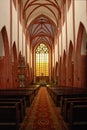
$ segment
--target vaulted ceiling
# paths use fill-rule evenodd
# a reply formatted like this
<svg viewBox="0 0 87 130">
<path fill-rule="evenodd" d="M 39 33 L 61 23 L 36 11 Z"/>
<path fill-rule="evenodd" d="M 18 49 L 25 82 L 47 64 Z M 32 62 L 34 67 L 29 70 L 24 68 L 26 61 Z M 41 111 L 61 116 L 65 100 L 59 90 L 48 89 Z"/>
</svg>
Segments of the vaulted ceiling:
<svg viewBox="0 0 87 130">
<path fill-rule="evenodd" d="M 46 43 L 50 45 L 52 45 L 53 41 L 54 41 L 54 37 L 56 30 L 57 27 L 58 29 L 58 25 L 59 23 L 58 22 L 61 16 L 61 9 L 60 11 L 61 5 L 63 0 L 22 0 L 23 10 L 23 15 L 25 19 L 25 23 L 27 30 L 28 31 L 30 36 L 30 40 L 32 44 L 32 45 L 36 45 L 36 44 L 41 42 Z"/>
</svg>

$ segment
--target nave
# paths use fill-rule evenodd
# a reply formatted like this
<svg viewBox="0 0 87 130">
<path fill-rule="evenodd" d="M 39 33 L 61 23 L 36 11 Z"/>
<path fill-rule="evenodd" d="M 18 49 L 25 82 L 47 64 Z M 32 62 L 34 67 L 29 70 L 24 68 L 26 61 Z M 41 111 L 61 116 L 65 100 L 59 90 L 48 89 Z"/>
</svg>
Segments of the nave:
<svg viewBox="0 0 87 130">
<path fill-rule="evenodd" d="M 20 130 L 67 130 L 67 127 L 65 123 L 62 118 L 61 114 L 60 113 L 60 108 L 55 105 L 48 92 L 46 87 L 41 87 L 39 90 L 38 94 L 37 95 L 34 99 L 30 107 L 28 108 L 27 109 L 25 118 L 21 125 Z"/>
<path fill-rule="evenodd" d="M 38 130 L 66 130 L 66 124 L 70 130 L 87 130 L 87 0 L 0 0 L 0 63 L 0 130 Z M 46 85 L 46 88 L 41 86 Z"/>
</svg>

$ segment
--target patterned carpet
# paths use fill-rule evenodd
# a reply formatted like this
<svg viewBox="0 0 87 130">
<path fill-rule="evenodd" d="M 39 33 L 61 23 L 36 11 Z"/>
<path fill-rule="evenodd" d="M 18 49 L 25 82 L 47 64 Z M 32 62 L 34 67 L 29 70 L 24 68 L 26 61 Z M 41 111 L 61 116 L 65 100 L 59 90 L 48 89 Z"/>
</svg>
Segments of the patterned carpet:
<svg viewBox="0 0 87 130">
<path fill-rule="evenodd" d="M 46 87 L 41 87 L 39 91 L 32 104 L 31 103 L 31 107 L 27 109 L 26 117 L 25 117 L 24 121 L 21 126 L 20 130 L 66 130 L 66 125 L 65 125 L 59 112 L 59 109 L 56 107 L 48 93 Z"/>
</svg>

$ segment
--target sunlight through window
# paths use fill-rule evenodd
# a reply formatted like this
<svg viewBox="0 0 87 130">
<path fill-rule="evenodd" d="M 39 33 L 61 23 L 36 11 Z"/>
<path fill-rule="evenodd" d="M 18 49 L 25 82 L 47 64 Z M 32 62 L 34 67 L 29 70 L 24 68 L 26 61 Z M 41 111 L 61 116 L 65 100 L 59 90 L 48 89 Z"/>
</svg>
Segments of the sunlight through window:
<svg viewBox="0 0 87 130">
<path fill-rule="evenodd" d="M 36 76 L 48 76 L 48 53 L 49 53 L 48 49 L 45 44 L 41 43 L 36 49 Z"/>
</svg>

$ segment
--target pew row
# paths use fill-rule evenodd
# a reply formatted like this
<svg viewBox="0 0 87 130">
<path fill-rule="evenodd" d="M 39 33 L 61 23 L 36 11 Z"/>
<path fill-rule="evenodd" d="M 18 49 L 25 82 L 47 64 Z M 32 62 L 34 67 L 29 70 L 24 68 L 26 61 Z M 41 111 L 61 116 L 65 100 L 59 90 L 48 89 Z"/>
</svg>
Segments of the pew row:
<svg viewBox="0 0 87 130">
<path fill-rule="evenodd" d="M 87 129 L 87 114 L 86 110 L 87 111 L 86 107 L 87 103 L 87 88 L 66 88 L 60 87 L 62 88 L 54 87 L 47 87 L 48 92 L 53 100 L 57 107 L 60 107 L 61 112 L 60 110 L 62 116 L 64 120 L 68 126 L 69 130 L 78 130 L 76 129 L 83 130 L 81 129 L 85 130 Z M 78 115 L 76 112 L 74 114 L 74 111 L 78 111 Z M 81 119 L 83 120 L 79 120 L 79 117 L 79 116 L 83 118 L 80 118 Z M 71 108 L 71 105 L 70 104 L 74 104 Z M 85 115 L 86 117 L 84 117 Z"/>
<path fill-rule="evenodd" d="M 31 87 L 23 87 L 25 88 L 21 87 L 9 89 L 5 89 L 7 90 L 1 89 L 0 92 L 0 98 L 4 97 L 5 96 L 7 98 L 12 97 L 10 98 L 14 97 L 12 98 L 16 97 L 20 97 L 18 98 L 25 97 L 26 105 L 27 107 L 30 106 L 30 105 L 32 102 L 34 98 L 37 94 L 39 90 L 40 87 L 38 86 L 34 87 L 30 86 Z"/>
<path fill-rule="evenodd" d="M 87 88 L 70 88 L 60 87 L 62 88 L 58 87 L 47 87 L 48 92 L 56 105 L 56 106 L 60 106 L 61 104 L 61 97 L 65 96 L 68 97 L 86 97 L 87 95 Z"/>
<path fill-rule="evenodd" d="M 6 103 L 18 103 L 20 114 L 20 122 L 22 122 L 25 116 L 25 109 L 27 108 L 25 108 L 23 99 L 18 98 L 20 99 L 16 99 L 12 98 L 14 99 L 10 98 L 8 98 L 4 99 L 6 98 L 2 99 L 4 98 L 0 99 L 0 105 L 3 105 L 3 103 L 9 105 Z"/>
<path fill-rule="evenodd" d="M 84 98 L 80 99 L 82 98 L 78 99 L 79 98 L 75 99 L 75 98 L 71 100 L 66 100 L 63 107 L 63 111 L 62 115 L 65 121 L 68 122 L 69 120 L 68 119 L 68 115 L 67 117 L 68 113 L 68 112 L 70 108 L 70 104 L 73 103 L 76 105 L 76 104 L 79 105 L 77 104 L 82 105 L 83 105 L 87 104 L 87 98 Z"/>
<path fill-rule="evenodd" d="M 0 129 L 3 130 L 1 129 L 8 130 L 18 130 L 20 126 L 20 114 L 19 107 L 18 103 L 10 102 L 11 103 L 7 102 L 6 103 L 2 102 L 4 103 L 0 103 Z"/>
<path fill-rule="evenodd" d="M 69 130 L 87 130 L 87 101 L 86 104 L 78 104 L 70 103 L 70 108 L 68 112 L 68 124 Z"/>
</svg>

